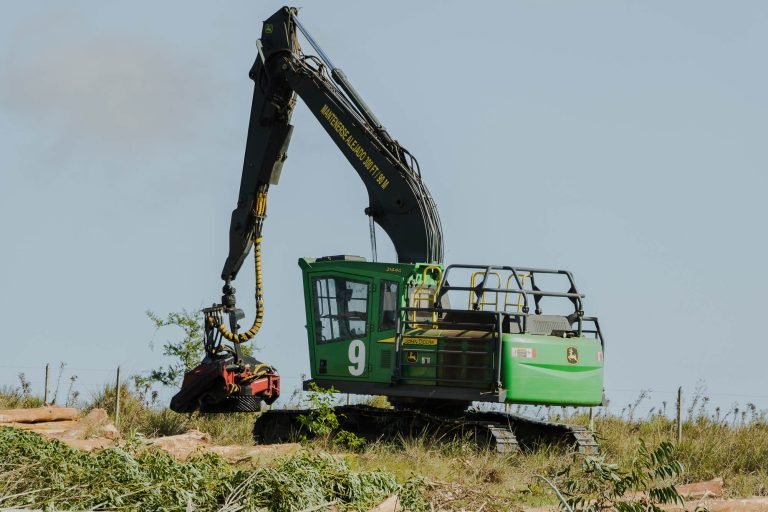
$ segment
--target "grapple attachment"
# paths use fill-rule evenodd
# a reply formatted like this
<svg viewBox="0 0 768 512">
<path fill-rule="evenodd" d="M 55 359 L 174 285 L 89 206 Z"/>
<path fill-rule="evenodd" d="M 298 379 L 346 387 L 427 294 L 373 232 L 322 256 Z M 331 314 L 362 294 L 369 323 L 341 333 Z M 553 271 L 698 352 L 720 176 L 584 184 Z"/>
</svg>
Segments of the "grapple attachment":
<svg viewBox="0 0 768 512">
<path fill-rule="evenodd" d="M 260 411 L 262 401 L 269 405 L 278 398 L 280 390 L 280 378 L 276 370 L 248 356 L 242 356 L 237 364 L 234 355 L 225 354 L 216 359 L 207 357 L 200 365 L 185 373 L 181 389 L 171 400 L 170 407 L 174 412 L 187 413 L 198 410 L 210 413 L 233 412 L 256 412 Z"/>
<path fill-rule="evenodd" d="M 199 365 L 185 373 L 181 389 L 171 400 L 170 409 L 180 413 L 188 413 L 198 410 L 209 413 L 240 412 L 258 412 L 261 408 L 261 401 L 271 405 L 280 395 L 280 377 L 276 370 L 270 366 L 240 352 L 240 343 L 251 338 L 253 334 L 244 337 L 237 334 L 238 326 L 237 321 L 243 317 L 242 311 L 234 307 L 234 288 L 226 284 L 224 291 L 223 304 L 204 309 L 205 357 Z M 223 316 L 229 316 L 231 331 L 223 327 Z M 232 345 L 224 344 L 224 338 L 232 341 Z"/>
</svg>

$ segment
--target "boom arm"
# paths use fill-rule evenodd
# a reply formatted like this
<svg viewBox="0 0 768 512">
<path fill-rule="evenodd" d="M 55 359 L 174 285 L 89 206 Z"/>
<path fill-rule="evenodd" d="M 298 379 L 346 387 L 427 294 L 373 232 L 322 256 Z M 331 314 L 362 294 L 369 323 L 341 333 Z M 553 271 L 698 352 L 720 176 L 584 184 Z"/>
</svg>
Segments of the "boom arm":
<svg viewBox="0 0 768 512">
<path fill-rule="evenodd" d="M 391 237 L 400 262 L 441 262 L 443 255 L 441 226 L 435 205 L 421 178 L 415 159 L 391 137 L 346 79 L 341 70 L 335 68 L 298 21 L 296 9 L 284 7 L 264 22 L 261 39 L 257 43 L 259 54 L 249 74 L 254 83 L 254 89 L 242 176 L 237 206 L 232 214 L 228 255 L 222 273 L 224 284 L 222 302 L 204 310 L 205 348 L 206 357 L 200 365 L 186 373 L 181 390 L 172 398 L 171 407 L 176 412 L 190 412 L 197 409 L 209 411 L 258 411 L 261 400 L 271 403 L 279 396 L 279 376 L 275 369 L 241 353 L 239 344 L 254 337 L 262 324 L 263 306 L 260 261 L 261 232 L 266 215 L 268 188 L 278 182 L 293 128 L 290 123 L 297 96 L 301 97 L 362 179 L 368 192 L 369 205 L 365 212 Z M 256 316 L 249 331 L 238 333 L 238 321 L 244 314 L 236 308 L 235 291 L 231 285 L 253 245 L 256 268 Z M 304 56 L 298 44 L 297 29 L 302 31 L 321 57 Z M 223 338 L 233 342 L 233 347 L 223 344 Z M 224 326 L 225 315 L 229 318 L 229 328 Z"/>
<path fill-rule="evenodd" d="M 364 182 L 369 196 L 369 206 L 366 211 L 391 239 L 400 262 L 442 262 L 443 248 L 441 225 L 435 204 L 422 180 L 415 159 L 391 137 L 349 83 L 340 69 L 335 68 L 298 22 L 296 9 L 284 7 L 264 22 L 257 59 L 248 75 L 255 83 L 242 177 L 237 207 L 233 212 L 230 230 L 229 253 L 221 275 L 226 282 L 225 291 L 240 269 L 254 241 L 259 239 L 266 210 L 266 196 L 269 185 L 277 184 L 290 140 L 293 127 L 289 122 L 297 96 L 301 97 Z M 298 43 L 297 28 L 301 30 L 322 58 L 303 55 Z"/>
</svg>

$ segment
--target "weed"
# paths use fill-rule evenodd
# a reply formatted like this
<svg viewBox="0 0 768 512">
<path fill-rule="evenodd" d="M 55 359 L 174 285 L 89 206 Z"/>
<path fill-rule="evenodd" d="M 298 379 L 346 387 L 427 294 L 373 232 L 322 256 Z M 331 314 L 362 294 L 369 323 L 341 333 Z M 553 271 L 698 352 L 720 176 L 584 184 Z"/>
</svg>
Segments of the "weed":
<svg viewBox="0 0 768 512">
<path fill-rule="evenodd" d="M 612 507 L 620 512 L 637 512 L 646 511 L 661 512 L 659 505 L 672 504 L 684 504 L 683 499 L 674 487 L 683 472 L 683 465 L 677 460 L 675 447 L 670 442 L 662 442 L 654 451 L 649 451 L 642 439 L 640 445 L 627 470 L 623 470 L 616 464 L 608 464 L 603 456 L 588 456 L 574 472 L 574 466 L 569 466 L 560 476 L 565 479 L 563 489 L 568 497 L 566 501 L 573 511 L 596 512 Z"/>
<path fill-rule="evenodd" d="M 330 445 L 349 450 L 358 450 L 364 446 L 365 439 L 353 433 L 340 429 L 340 421 L 334 409 L 335 396 L 336 390 L 332 387 L 328 389 L 321 388 L 312 381 L 306 400 L 310 408 L 309 414 L 298 415 L 298 420 L 302 427 L 327 448 Z M 307 441 L 307 435 L 302 440 Z"/>
<path fill-rule="evenodd" d="M 60 362 L 57 376 L 55 389 L 51 400 L 49 404 L 55 405 L 57 401 L 61 383 L 61 381 L 65 367 L 66 367 L 66 363 Z"/>
<path fill-rule="evenodd" d="M 30 389 L 29 385 L 22 372 L 19 376 L 21 386 L 14 388 L 6 386 L 0 389 L 0 409 L 26 408 L 31 407 L 38 407 L 43 405 L 43 400 L 32 395 Z"/>
</svg>

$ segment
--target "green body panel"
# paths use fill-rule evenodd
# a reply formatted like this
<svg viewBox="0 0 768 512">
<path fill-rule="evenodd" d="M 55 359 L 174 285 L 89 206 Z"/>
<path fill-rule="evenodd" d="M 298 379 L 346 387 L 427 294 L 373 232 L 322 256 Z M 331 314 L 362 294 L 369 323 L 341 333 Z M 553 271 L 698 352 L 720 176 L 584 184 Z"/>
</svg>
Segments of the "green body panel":
<svg viewBox="0 0 768 512">
<path fill-rule="evenodd" d="M 389 384 L 393 382 L 396 331 L 394 324 L 386 325 L 382 316 L 382 287 L 395 282 L 398 288 L 396 303 L 398 310 L 406 305 L 409 292 L 423 280 L 425 264 L 377 263 L 353 260 L 316 260 L 302 257 L 298 262 L 303 271 L 308 339 L 312 379 L 324 380 Z M 564 338 L 546 335 L 505 333 L 502 337 L 500 370 L 501 400 L 506 402 L 551 405 L 600 405 L 603 398 L 603 375 L 602 346 L 598 339 L 583 337 Z M 424 388 L 425 397 L 437 384 L 486 391 L 492 396 L 497 383 L 496 369 L 498 353 L 495 337 L 486 332 L 425 328 L 404 332 L 400 354 L 400 377 L 395 386 Z M 326 280 L 341 283 L 353 282 L 360 298 L 366 290 L 366 311 L 345 312 L 336 310 L 319 311 L 317 295 L 327 294 L 336 300 L 341 292 L 322 292 L 322 285 Z M 325 339 L 323 323 L 331 318 L 344 319 L 346 314 L 357 327 L 339 338 Z M 575 351 L 578 360 L 568 356 Z"/>
<path fill-rule="evenodd" d="M 603 373 L 602 348 L 599 341 L 593 338 L 561 338 L 550 336 L 523 334 L 504 334 L 502 341 L 502 386 L 506 393 L 506 401 L 512 403 L 524 403 L 554 405 L 574 405 L 593 406 L 602 404 L 603 394 Z M 576 360 L 568 358 L 569 348 L 575 349 L 577 356 Z"/>
</svg>

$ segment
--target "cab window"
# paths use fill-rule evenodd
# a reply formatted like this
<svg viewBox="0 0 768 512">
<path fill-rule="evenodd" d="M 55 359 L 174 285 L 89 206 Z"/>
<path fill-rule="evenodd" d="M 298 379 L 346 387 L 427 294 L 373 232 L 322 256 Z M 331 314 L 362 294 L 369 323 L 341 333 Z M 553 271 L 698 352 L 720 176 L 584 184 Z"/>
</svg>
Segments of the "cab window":
<svg viewBox="0 0 768 512">
<path fill-rule="evenodd" d="M 399 292 L 399 283 L 392 281 L 381 281 L 380 307 L 379 326 L 379 331 L 394 329 L 396 327 Z"/>
<path fill-rule="evenodd" d="M 340 277 L 331 276 L 313 279 L 315 335 L 317 343 L 325 343 L 333 341 L 364 337 L 367 332 L 368 314 L 368 297 L 369 283 L 362 281 L 358 281 Z"/>
</svg>

